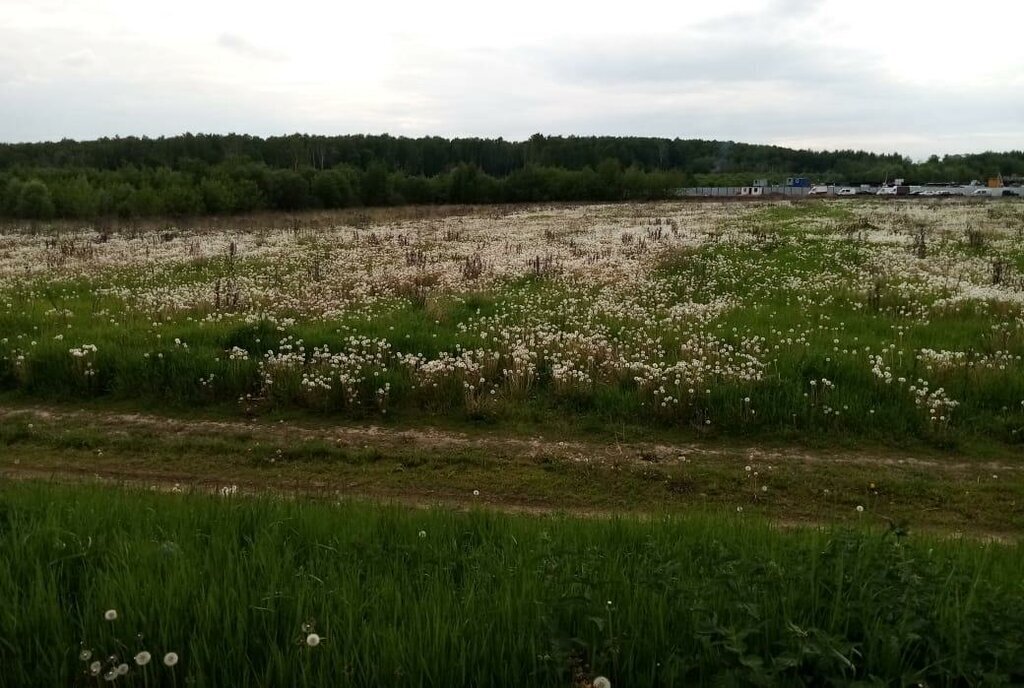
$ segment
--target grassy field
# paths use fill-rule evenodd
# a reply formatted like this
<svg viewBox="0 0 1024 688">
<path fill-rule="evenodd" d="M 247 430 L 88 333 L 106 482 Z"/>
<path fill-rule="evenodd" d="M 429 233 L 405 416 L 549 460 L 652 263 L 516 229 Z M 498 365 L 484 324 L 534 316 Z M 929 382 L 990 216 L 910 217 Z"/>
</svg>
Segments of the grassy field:
<svg viewBox="0 0 1024 688">
<path fill-rule="evenodd" d="M 822 438 L 960 448 L 1019 447 L 1024 426 L 1023 213 L 1020 204 L 823 202 L 819 203 L 665 204 L 572 207 L 325 227 L 205 229 L 180 227 L 133 233 L 6 233 L 0 240 L 0 385 L 31 399 L 101 398 L 134 401 L 146 408 L 232 408 L 239 416 L 291 409 L 338 418 L 409 423 L 457 422 L 510 428 L 551 426 L 595 432 L 617 427 L 632 433 L 666 431 L 687 437 Z"/>
<path fill-rule="evenodd" d="M 602 674 L 615 685 L 1009 685 L 1024 680 L 1024 591 L 1019 573 L 1024 562 L 1021 547 L 935 539 L 855 528 L 781 532 L 741 516 L 643 520 L 516 517 L 479 511 L 463 514 L 304 501 L 159 494 L 34 485 L 5 485 L 0 494 L 0 592 L 7 601 L 0 616 L 0 686 L 94 685 L 122 662 L 129 671 L 115 682 L 130 685 L 332 686 L 583 685 Z M 133 658 L 145 650 L 153 660 L 141 668 Z M 168 651 L 179 657 L 173 668 L 162 663 Z M 318 646 L 306 643 L 310 632 L 320 637 Z"/>
<path fill-rule="evenodd" d="M 598 674 L 622 685 L 1015 685 L 1024 682 L 1024 607 L 1019 573 L 1024 507 L 1024 205 L 1011 203 L 847 201 L 555 206 L 213 221 L 205 225 L 111 229 L 29 226 L 0 231 L 0 595 L 0 686 L 71 685 L 250 685 L 589 686 Z"/>
</svg>

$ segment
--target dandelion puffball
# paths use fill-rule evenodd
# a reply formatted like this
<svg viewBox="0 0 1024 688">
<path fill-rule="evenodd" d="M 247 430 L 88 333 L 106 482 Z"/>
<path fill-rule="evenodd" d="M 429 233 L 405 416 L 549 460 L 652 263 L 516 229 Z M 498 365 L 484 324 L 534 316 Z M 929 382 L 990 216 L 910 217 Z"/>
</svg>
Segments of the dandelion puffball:
<svg viewBox="0 0 1024 688">
<path fill-rule="evenodd" d="M 108 621 L 113 621 L 117 619 L 118 614 L 115 609 L 108 609 L 104 614 L 104 619 Z"/>
<path fill-rule="evenodd" d="M 128 674 L 129 670 L 129 665 L 126 663 L 122 663 L 117 666 L 116 670 L 117 674 L 123 676 Z"/>
<path fill-rule="evenodd" d="M 478 496 L 480 495 L 480 491 L 478 489 L 474 489 L 476 490 L 473 490 L 473 496 Z"/>
<path fill-rule="evenodd" d="M 166 666 L 171 667 L 175 666 L 178 662 L 179 658 L 177 654 L 173 652 L 169 652 L 164 655 L 163 662 Z"/>
<path fill-rule="evenodd" d="M 418 534 L 418 537 L 422 539 L 425 538 L 426 538 L 427 534 L 425 530 L 420 530 Z"/>
<path fill-rule="evenodd" d="M 864 511 L 864 507 L 862 505 L 858 505 L 856 508 L 856 510 L 858 513 L 862 513 Z"/>
<path fill-rule="evenodd" d="M 141 651 L 135 655 L 134 660 L 138 666 L 144 666 L 148 664 L 151 660 L 151 654 L 147 651 Z"/>
<path fill-rule="evenodd" d="M 315 647 L 319 645 L 321 641 L 321 639 L 319 635 L 315 633 L 311 633 L 307 635 L 305 642 L 310 647 Z"/>
<path fill-rule="evenodd" d="M 79 659 L 82 661 L 88 661 L 92 656 L 91 650 L 87 649 L 82 649 L 79 654 Z"/>
<path fill-rule="evenodd" d="M 610 680 L 603 676 L 599 676 L 594 679 L 592 684 L 593 688 L 611 688 L 611 684 Z"/>
<path fill-rule="evenodd" d="M 89 670 L 91 674 L 95 676 L 99 674 L 102 667 L 101 661 L 95 661 L 90 664 Z"/>
</svg>

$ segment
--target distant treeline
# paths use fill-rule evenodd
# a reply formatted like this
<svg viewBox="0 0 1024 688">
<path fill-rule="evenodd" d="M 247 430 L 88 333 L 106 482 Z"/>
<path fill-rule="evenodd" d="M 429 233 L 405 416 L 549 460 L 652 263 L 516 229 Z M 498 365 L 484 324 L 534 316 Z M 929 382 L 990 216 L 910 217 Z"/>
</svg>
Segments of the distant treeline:
<svg viewBox="0 0 1024 688">
<path fill-rule="evenodd" d="M 629 137 L 545 137 L 538 134 L 521 143 L 494 139 L 397 138 L 390 136 L 291 136 L 266 138 L 241 135 L 187 135 L 165 138 L 125 138 L 0 145 L 0 215 L 27 218 L 79 218 L 238 213 L 264 209 L 291 210 L 401 204 L 643 200 L 669 197 L 683 185 L 746 184 L 755 176 L 777 179 L 797 174 L 824 181 L 876 183 L 901 177 L 913 182 L 940 181 L 966 182 L 999 174 L 1024 175 L 1024 152 L 935 157 L 917 164 L 896 154 L 884 155 L 855 151 L 820 152 L 727 142 Z"/>
</svg>

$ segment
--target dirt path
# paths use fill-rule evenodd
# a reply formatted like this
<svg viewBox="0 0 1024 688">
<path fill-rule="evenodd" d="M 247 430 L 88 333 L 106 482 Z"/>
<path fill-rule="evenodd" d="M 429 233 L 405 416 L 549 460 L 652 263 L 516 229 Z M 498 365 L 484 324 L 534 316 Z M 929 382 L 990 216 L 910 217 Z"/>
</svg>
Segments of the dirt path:
<svg viewBox="0 0 1024 688">
<path fill-rule="evenodd" d="M 196 493 L 226 496 L 257 496 L 270 493 L 276 496 L 303 497 L 384 504 L 394 504 L 417 508 L 441 507 L 467 511 L 480 508 L 512 514 L 543 515 L 561 514 L 583 518 L 611 518 L 617 515 L 653 518 L 657 516 L 642 511 L 630 512 L 557 506 L 504 501 L 491 496 L 469 499 L 463 495 L 434 490 L 412 491 L 406 488 L 400 491 L 376 490 L 346 490 L 333 483 L 310 481 L 300 482 L 289 480 L 275 482 L 262 479 L 258 482 L 247 480 L 228 482 L 196 473 L 191 473 L 136 470 L 115 470 L 88 468 L 78 469 L 70 468 L 50 469 L 25 466 L 0 467 L 0 476 L 9 480 L 29 480 L 48 481 L 63 484 L 91 484 L 142 489 L 171 493 Z"/>
<path fill-rule="evenodd" d="M 436 491 L 347 491 L 325 483 L 288 481 L 277 483 L 261 480 L 257 483 L 243 481 L 230 484 L 196 474 L 125 470 L 66 469 L 55 470 L 18 466 L 0 468 L 0 477 L 9 480 L 49 481 L 63 484 L 100 485 L 115 488 L 129 488 L 168 493 L 194 493 L 227 497 L 255 497 L 271 493 L 276 497 L 295 498 L 308 497 L 338 501 L 400 506 L 418 509 L 442 508 L 467 512 L 480 509 L 513 515 L 544 516 L 561 516 L 590 519 L 630 518 L 643 520 L 664 518 L 664 514 L 640 510 L 632 511 L 594 509 L 513 502 L 488 497 L 468 499 L 464 496 Z M 988 542 L 1011 543 L 1019 541 L 1020 533 L 982 528 L 955 529 L 925 526 L 918 529 L 930 535 L 945 538 L 966 538 Z M 810 518 L 787 518 L 771 517 L 770 522 L 778 528 L 828 528 L 831 523 Z"/>
<path fill-rule="evenodd" d="M 774 463 L 788 462 L 894 466 L 952 472 L 981 469 L 1002 472 L 1024 471 L 1024 456 L 1020 462 L 1000 461 L 972 461 L 954 457 L 922 458 L 892 450 L 884 453 L 741 446 L 708 446 L 695 443 L 676 444 L 561 441 L 537 437 L 497 436 L 485 433 L 471 434 L 430 428 L 398 429 L 375 426 L 317 426 L 293 422 L 235 421 L 184 419 L 148 414 L 85 410 L 71 410 L 40 406 L 0 407 L 0 422 L 7 420 L 37 421 L 56 424 L 71 422 L 101 430 L 112 435 L 127 435 L 136 429 L 168 436 L 214 436 L 228 433 L 254 439 L 331 441 L 339 446 L 420 451 L 434 453 L 456 450 L 476 449 L 498 457 L 536 458 L 541 457 L 582 462 L 636 462 L 670 464 L 702 458 L 745 458 L 751 461 Z"/>
<path fill-rule="evenodd" d="M 483 508 L 515 514 L 561 514 L 592 518 L 620 516 L 647 518 L 696 509 L 730 512 L 741 505 L 779 525 L 819 525 L 824 517 L 851 520 L 855 504 L 868 503 L 872 522 L 883 528 L 888 517 L 908 519 L 924 531 L 997 539 L 1016 539 L 1020 513 L 1017 502 L 1024 473 L 1024 460 L 981 461 L 954 455 L 913 456 L 897 450 L 851 451 L 688 443 L 560 441 L 547 438 L 444 430 L 318 424 L 314 421 L 214 420 L 52 406 L 0 406 L 0 426 L 15 425 L 30 432 L 15 431 L 0 461 L 0 477 L 10 480 L 35 480 L 214 494 L 263 494 L 459 509 Z M 751 464 L 775 471 L 767 502 L 751 493 L 744 469 Z M 316 453 L 274 463 L 282 448 L 309 444 L 340 449 L 336 460 L 321 461 Z"/>
</svg>

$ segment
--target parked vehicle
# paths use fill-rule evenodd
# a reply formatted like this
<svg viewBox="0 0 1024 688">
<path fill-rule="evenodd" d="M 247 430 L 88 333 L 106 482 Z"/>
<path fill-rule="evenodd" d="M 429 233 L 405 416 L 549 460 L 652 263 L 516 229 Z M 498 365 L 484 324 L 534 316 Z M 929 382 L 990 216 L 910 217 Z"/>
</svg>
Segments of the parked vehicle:
<svg viewBox="0 0 1024 688">
<path fill-rule="evenodd" d="M 838 190 L 837 195 L 840 196 L 855 196 L 857 193 L 857 189 L 850 187 L 843 187 Z"/>
<path fill-rule="evenodd" d="M 911 195 L 911 187 L 907 185 L 895 185 L 897 186 L 887 187 L 889 191 L 888 195 L 905 196 Z"/>
<path fill-rule="evenodd" d="M 828 195 L 830 192 L 830 187 L 823 185 L 819 185 L 815 186 L 812 186 L 807 195 Z"/>
</svg>

